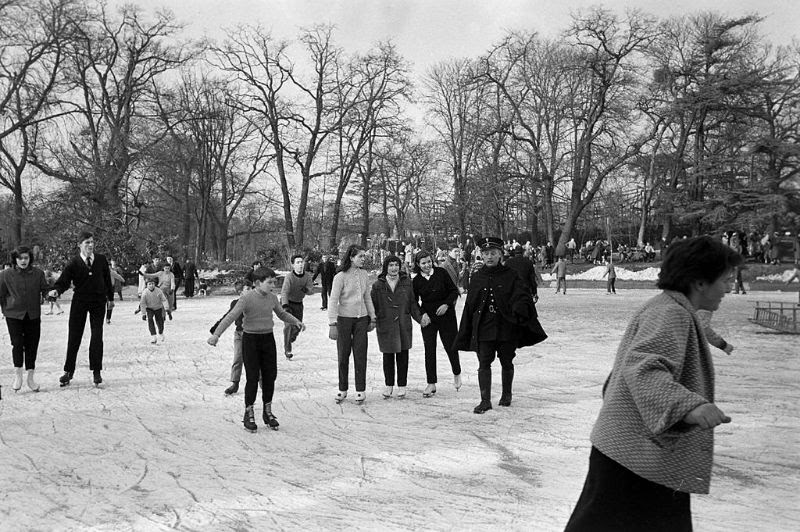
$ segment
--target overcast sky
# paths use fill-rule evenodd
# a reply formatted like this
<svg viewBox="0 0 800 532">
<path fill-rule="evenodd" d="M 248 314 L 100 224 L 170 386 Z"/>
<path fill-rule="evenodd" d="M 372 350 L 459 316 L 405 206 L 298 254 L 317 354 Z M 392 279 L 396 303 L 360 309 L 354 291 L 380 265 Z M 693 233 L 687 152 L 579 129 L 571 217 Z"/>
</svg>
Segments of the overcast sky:
<svg viewBox="0 0 800 532">
<path fill-rule="evenodd" d="M 452 57 L 471 57 L 482 54 L 509 29 L 534 30 L 545 36 L 555 36 L 568 25 L 571 12 L 599 4 L 621 13 L 632 6 L 661 17 L 705 10 L 711 10 L 735 16 L 756 12 L 768 18 L 760 25 L 761 31 L 774 43 L 787 44 L 800 33 L 800 0 L 608 0 L 604 2 L 593 0 L 217 0 L 112 0 L 109 4 L 135 3 L 150 11 L 158 7 L 167 7 L 198 36 L 221 37 L 224 28 L 243 23 L 261 24 L 278 36 L 288 38 L 296 36 L 299 28 L 319 23 L 332 23 L 338 26 L 334 38 L 347 52 L 363 51 L 380 40 L 392 39 L 404 57 L 412 62 L 416 71 L 421 74 L 431 64 Z"/>
</svg>

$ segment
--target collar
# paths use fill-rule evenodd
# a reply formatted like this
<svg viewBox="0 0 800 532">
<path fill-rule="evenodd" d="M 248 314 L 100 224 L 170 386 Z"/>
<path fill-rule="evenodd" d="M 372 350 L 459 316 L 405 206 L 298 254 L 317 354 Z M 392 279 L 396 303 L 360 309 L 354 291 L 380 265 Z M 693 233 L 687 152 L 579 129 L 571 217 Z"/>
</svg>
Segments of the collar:
<svg viewBox="0 0 800 532">
<path fill-rule="evenodd" d="M 93 254 L 86 256 L 82 254 L 84 253 L 80 253 L 81 258 L 85 264 L 87 260 L 87 258 L 91 258 L 94 263 L 95 257 L 94 253 L 91 253 Z"/>
<path fill-rule="evenodd" d="M 292 272 L 295 276 L 299 278 L 304 276 L 305 275 L 305 271 L 302 272 L 304 273 L 298 274 L 293 270 L 292 271 Z"/>
</svg>

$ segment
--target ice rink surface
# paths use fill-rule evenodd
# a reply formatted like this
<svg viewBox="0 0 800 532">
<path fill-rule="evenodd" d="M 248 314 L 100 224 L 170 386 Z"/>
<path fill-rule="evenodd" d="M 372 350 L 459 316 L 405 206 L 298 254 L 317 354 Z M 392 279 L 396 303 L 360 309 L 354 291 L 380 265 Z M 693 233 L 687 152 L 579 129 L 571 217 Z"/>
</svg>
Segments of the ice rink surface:
<svg viewBox="0 0 800 532">
<path fill-rule="evenodd" d="M 491 530 L 562 531 L 579 494 L 588 465 L 589 433 L 600 406 L 601 387 L 628 319 L 656 290 L 621 290 L 609 297 L 598 282 L 598 289 L 576 289 L 557 297 L 551 288 L 541 288 L 540 319 L 550 337 L 545 343 L 517 351 L 513 406 L 499 408 L 499 362 L 495 362 L 494 409 L 482 416 L 471 413 L 479 398 L 475 353 L 461 352 L 464 386 L 456 393 L 445 354 L 439 346 L 438 392 L 433 398 L 422 398 L 425 379 L 421 334 L 415 329 L 407 399 L 382 399 L 383 369 L 374 334 L 370 334 L 366 404 L 334 403 L 337 379 L 335 344 L 327 338 L 327 317 L 316 294 L 306 299 L 306 331 L 299 336 L 292 362 L 281 355 L 282 324 L 277 324 L 278 374 L 273 410 L 282 425 L 277 432 L 264 428 L 257 405 L 258 433 L 243 430 L 243 381 L 238 395 L 224 397 L 230 370 L 233 334 L 229 329 L 214 349 L 206 344 L 209 328 L 228 307 L 231 296 L 179 299 L 174 321 L 167 322 L 165 345 L 151 346 L 145 323 L 133 314 L 135 300 L 117 303 L 111 325 L 105 326 L 104 388 L 94 389 L 88 367 L 88 328 L 72 385 L 58 388 L 66 347 L 68 301 L 61 316 L 45 316 L 37 369 L 42 392 L 11 391 L 12 367 L 7 333 L 3 325 L 0 416 L 0 530 Z M 711 495 L 692 496 L 695 531 L 797 531 L 800 521 L 800 337 L 774 334 L 748 321 L 755 300 L 796 302 L 797 293 L 751 292 L 745 296 L 727 295 L 712 326 L 736 348 L 730 357 L 714 348 L 718 404 L 734 421 L 716 430 L 716 453 Z"/>
</svg>

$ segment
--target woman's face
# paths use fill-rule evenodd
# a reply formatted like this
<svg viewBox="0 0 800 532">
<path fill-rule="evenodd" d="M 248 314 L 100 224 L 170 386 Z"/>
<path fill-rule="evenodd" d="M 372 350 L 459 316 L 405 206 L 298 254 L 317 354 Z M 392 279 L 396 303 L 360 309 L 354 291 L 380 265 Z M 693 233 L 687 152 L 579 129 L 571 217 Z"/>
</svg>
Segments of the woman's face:
<svg viewBox="0 0 800 532">
<path fill-rule="evenodd" d="M 419 262 L 419 266 L 421 271 L 427 275 L 432 271 L 433 265 L 431 256 L 427 256 L 422 258 Z"/>
<path fill-rule="evenodd" d="M 387 265 L 387 275 L 393 277 L 397 277 L 395 276 L 399 275 L 400 270 L 400 266 L 399 262 L 393 261 Z"/>
<path fill-rule="evenodd" d="M 712 282 L 708 282 L 702 281 L 695 283 L 696 303 L 695 307 L 699 310 L 717 311 L 725 294 L 730 292 L 733 279 L 733 271 L 729 270 Z"/>
<path fill-rule="evenodd" d="M 355 255 L 353 256 L 351 260 L 353 267 L 360 268 L 362 268 L 364 264 L 365 258 L 365 253 L 364 251 L 360 251 Z"/>
<path fill-rule="evenodd" d="M 17 268 L 21 269 L 25 269 L 29 266 L 30 262 L 30 255 L 27 253 L 22 253 L 16 258 L 16 262 Z"/>
</svg>

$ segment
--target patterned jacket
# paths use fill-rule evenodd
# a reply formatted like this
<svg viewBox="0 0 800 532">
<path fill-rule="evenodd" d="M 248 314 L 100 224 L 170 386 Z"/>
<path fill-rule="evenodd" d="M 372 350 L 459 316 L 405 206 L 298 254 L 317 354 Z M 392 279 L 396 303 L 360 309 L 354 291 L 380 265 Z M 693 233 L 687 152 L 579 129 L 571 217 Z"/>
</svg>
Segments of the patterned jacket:
<svg viewBox="0 0 800 532">
<path fill-rule="evenodd" d="M 603 404 L 591 435 L 592 444 L 605 455 L 643 478 L 681 492 L 708 493 L 713 459 L 713 430 L 688 425 L 682 421 L 683 417 L 697 406 L 714 401 L 714 369 L 705 333 L 689 300 L 680 292 L 664 291 L 647 302 L 637 313 L 628 326 L 618 350 L 612 371 L 604 387 Z"/>
</svg>

